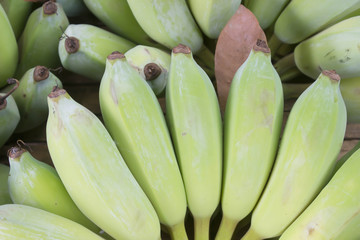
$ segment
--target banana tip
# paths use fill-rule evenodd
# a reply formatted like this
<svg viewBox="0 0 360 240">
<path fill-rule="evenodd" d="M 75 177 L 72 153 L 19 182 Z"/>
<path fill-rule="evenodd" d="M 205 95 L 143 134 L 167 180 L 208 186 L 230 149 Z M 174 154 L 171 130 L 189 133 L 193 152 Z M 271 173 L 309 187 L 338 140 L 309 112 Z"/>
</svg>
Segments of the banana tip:
<svg viewBox="0 0 360 240">
<path fill-rule="evenodd" d="M 187 46 L 183 44 L 180 44 L 178 45 L 172 49 L 173 54 L 174 53 L 178 53 L 189 54 L 191 53 L 191 51 L 190 47 Z"/>
<path fill-rule="evenodd" d="M 52 91 L 48 96 L 50 98 L 56 98 L 67 93 L 65 89 L 60 88 L 57 86 L 55 86 Z"/>
<path fill-rule="evenodd" d="M 7 153 L 9 158 L 16 159 L 20 157 L 23 153 L 27 151 L 27 150 L 18 146 L 14 146 L 9 149 Z"/>
<path fill-rule="evenodd" d="M 260 51 L 266 53 L 270 53 L 270 49 L 267 44 L 266 41 L 259 39 L 257 39 L 256 43 L 253 48 L 256 51 Z"/>
<path fill-rule="evenodd" d="M 339 75 L 337 74 L 335 70 L 323 70 L 322 73 L 323 75 L 327 76 L 331 79 L 335 81 L 340 81 L 341 79 Z"/>
<path fill-rule="evenodd" d="M 111 53 L 107 58 L 107 59 L 112 60 L 125 58 L 125 55 L 117 51 L 115 51 Z"/>
<path fill-rule="evenodd" d="M 44 66 L 36 66 L 34 70 L 33 75 L 34 81 L 39 82 L 48 78 L 49 76 L 49 69 Z"/>
<path fill-rule="evenodd" d="M 70 54 L 74 53 L 78 51 L 80 47 L 80 43 L 78 39 L 74 37 L 67 37 L 65 40 L 65 47 L 66 51 Z"/>
<path fill-rule="evenodd" d="M 48 1 L 43 4 L 43 10 L 44 14 L 49 15 L 55 14 L 57 11 L 57 6 L 55 2 L 51 1 Z"/>
<path fill-rule="evenodd" d="M 155 79 L 160 75 L 162 71 L 160 67 L 155 63 L 150 63 L 146 64 L 143 71 L 144 71 L 144 74 L 147 81 L 151 81 Z"/>
</svg>

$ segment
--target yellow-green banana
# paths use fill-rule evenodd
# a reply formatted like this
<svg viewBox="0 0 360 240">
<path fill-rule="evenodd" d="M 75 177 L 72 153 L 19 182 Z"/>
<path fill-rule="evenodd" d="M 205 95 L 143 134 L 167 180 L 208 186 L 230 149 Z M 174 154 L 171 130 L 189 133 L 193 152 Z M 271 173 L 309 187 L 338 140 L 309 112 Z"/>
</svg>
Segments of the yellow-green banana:
<svg viewBox="0 0 360 240">
<path fill-rule="evenodd" d="M 14 99 L 11 95 L 16 89 L 19 85 L 18 81 L 14 79 L 10 79 L 8 80 L 9 84 L 13 84 L 16 83 L 16 86 L 14 87 L 6 93 L 0 93 L 0 148 L 3 146 L 13 133 L 15 130 L 20 120 L 20 116 L 18 108 Z"/>
<path fill-rule="evenodd" d="M 149 37 L 140 26 L 133 14 L 128 4 L 127 0 L 84 0 L 85 4 L 92 13 L 114 32 L 136 43 L 140 44 L 149 45 L 153 45 L 157 43 Z"/>
<path fill-rule="evenodd" d="M 319 0 L 315 1 L 311 0 L 292 0 L 281 13 L 277 20 L 276 20 L 274 32 L 277 38 L 288 44 L 297 43 L 318 32 L 338 22 L 343 19 L 353 16 L 359 15 L 360 11 L 360 0 L 354 0 L 341 1 L 335 0 Z"/>
<path fill-rule="evenodd" d="M 16 204 L 6 204 L 0 206 L 0 238 L 6 240 L 17 240 L 21 239 L 32 240 L 46 239 L 67 240 L 103 240 L 103 239 L 83 226 L 68 219 L 40 209 L 28 206 Z"/>
<path fill-rule="evenodd" d="M 102 123 L 93 113 L 72 99 L 64 89 L 55 89 L 48 97 L 49 113 L 46 129 L 47 145 L 56 170 L 70 196 L 77 206 L 89 219 L 115 239 L 160 240 L 160 224 L 153 206 L 129 170 L 111 137 Z"/>
<path fill-rule="evenodd" d="M 189 209 L 194 218 L 195 240 L 209 239 L 209 230 L 210 220 L 220 201 L 221 189 L 222 165 L 222 123 L 219 105 L 214 87 L 211 81 L 204 71 L 194 60 L 190 48 L 180 44 L 172 50 L 170 71 L 168 84 L 166 90 L 166 115 L 184 183 L 187 199 Z"/>
<path fill-rule="evenodd" d="M 114 51 L 122 51 L 124 52 L 136 46 L 135 44 L 125 39 L 103 29 L 102 28 L 86 24 L 70 24 L 66 29 L 61 39 L 58 44 L 58 50 L 62 65 L 66 69 L 78 74 L 82 75 L 99 82 L 104 74 L 106 61 L 107 56 Z"/>
<path fill-rule="evenodd" d="M 48 68 L 56 68 L 61 66 L 61 65 L 57 49 L 59 39 L 69 23 L 69 22 L 67 17 L 60 4 L 50 1 L 48 1 L 31 13 L 28 19 L 24 30 L 19 40 L 19 63 L 16 71 L 16 75 L 19 79 L 23 74 L 31 68 L 37 65 L 45 66 Z"/>
<path fill-rule="evenodd" d="M 150 86 L 154 92 L 156 96 L 163 96 L 164 94 L 168 79 L 170 66 L 171 57 L 170 54 L 164 51 L 157 48 L 141 45 L 137 45 L 137 46 L 129 50 L 124 54 L 128 62 L 133 68 L 137 70 L 142 77 Z"/>
<path fill-rule="evenodd" d="M 146 83 L 138 73 L 127 61 L 124 55 L 118 52 L 115 52 L 107 57 L 105 73 L 101 81 L 99 94 L 101 111 L 106 127 L 116 143 L 123 157 L 133 174 L 152 203 L 159 217 L 161 223 L 167 227 L 175 239 L 186 239 L 186 235 L 184 227 L 184 220 L 186 212 L 186 197 L 183 183 L 163 113 L 156 97 L 150 86 Z"/>
<path fill-rule="evenodd" d="M 342 21 L 330 27 L 297 45 L 294 51 L 295 64 L 302 73 L 314 79 L 321 71 L 321 69 L 333 69 L 340 75 L 342 79 L 348 78 L 359 77 L 360 73 L 359 63 L 360 61 L 360 16 L 356 16 Z"/>
<path fill-rule="evenodd" d="M 191 11 L 196 21 L 200 27 L 203 33 L 208 37 L 213 39 L 217 39 L 220 33 L 226 24 L 239 7 L 241 0 L 188 0 L 188 4 Z"/>
<path fill-rule="evenodd" d="M 354 227 L 360 226 L 360 184 L 359 186 L 360 176 L 359 172 L 360 164 L 360 150 L 357 150 L 344 164 L 336 173 L 315 199 L 304 211 L 287 229 L 279 240 L 309 240 L 336 239 L 345 229 L 349 237 L 342 236 L 341 240 L 357 239 L 360 235 L 360 231 Z M 352 236 L 350 234 L 352 230 Z"/>
<path fill-rule="evenodd" d="M 18 58 L 18 47 L 14 33 L 9 20 L 1 4 L 0 6 L 0 30 L 1 28 L 0 46 L 0 88 L 4 87 L 7 83 L 7 79 L 12 77 L 15 72 L 17 64 Z"/>
<path fill-rule="evenodd" d="M 331 174 L 342 145 L 345 133 L 346 123 L 346 108 L 339 89 L 340 77 L 335 72 L 324 70 L 313 84 L 303 92 L 294 105 L 287 120 L 274 166 L 267 184 L 261 197 L 252 214 L 251 227 L 242 240 L 255 239 L 264 239 L 279 236 L 313 200 L 327 182 Z"/>
<path fill-rule="evenodd" d="M 7 15 L 12 27 L 14 33 L 16 38 L 18 38 L 21 34 L 25 26 L 25 24 L 30 13 L 31 12 L 32 2 L 23 0 L 0 0 L 0 3 L 4 9 Z"/>
<path fill-rule="evenodd" d="M 59 177 L 55 169 L 49 165 L 34 158 L 28 151 L 23 148 L 17 146 L 10 149 L 9 148 L 8 155 L 10 166 L 10 173 L 8 179 L 8 185 L 9 191 L 12 201 L 16 204 L 20 204 L 35 207 L 58 215 L 69 219 L 80 224 L 96 233 L 100 233 L 100 229 L 86 217 L 82 213 L 71 199 Z"/>
<path fill-rule="evenodd" d="M 0 164 L 0 205 L 2 205 L 12 203 L 12 201 L 10 197 L 8 185 L 8 178 L 10 170 L 9 166 L 2 164 Z"/>
<path fill-rule="evenodd" d="M 263 190 L 270 173 L 276 155 L 283 117 L 283 105 L 284 105 L 281 81 L 271 62 L 270 50 L 264 41 L 258 40 L 252 49 L 247 59 L 237 71 L 232 81 L 226 106 L 224 120 L 224 168 L 223 185 L 221 203 L 223 215 L 221 224 L 216 237 L 217 240 L 223 240 L 230 239 L 238 222 L 245 218 L 254 208 Z"/>
<path fill-rule="evenodd" d="M 171 49 L 181 43 L 190 47 L 193 53 L 195 53 L 199 51 L 203 44 L 203 39 L 200 31 L 196 24 L 186 3 L 185 0 L 127 0 L 128 3 L 136 19 L 145 32 L 153 39 L 159 43 Z"/>
</svg>

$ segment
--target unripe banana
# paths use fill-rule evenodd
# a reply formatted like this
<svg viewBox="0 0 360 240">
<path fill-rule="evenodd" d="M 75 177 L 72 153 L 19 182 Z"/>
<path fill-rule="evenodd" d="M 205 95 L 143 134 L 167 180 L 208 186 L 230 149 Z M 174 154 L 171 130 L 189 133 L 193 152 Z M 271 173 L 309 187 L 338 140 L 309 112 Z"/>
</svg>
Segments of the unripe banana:
<svg viewBox="0 0 360 240">
<path fill-rule="evenodd" d="M 74 17 L 79 16 L 87 12 L 87 8 L 85 5 L 83 0 L 56 0 L 56 2 L 60 4 L 65 12 L 67 17 Z"/>
<path fill-rule="evenodd" d="M 18 58 L 18 47 L 15 36 L 8 18 L 2 6 L 0 4 L 0 27 L 1 31 L 0 46 L 0 88 L 5 87 L 7 79 L 12 77 L 15 72 L 17 64 Z"/>
<path fill-rule="evenodd" d="M 226 24 L 235 13 L 242 1 L 240 0 L 188 0 L 188 4 L 191 11 L 196 21 L 200 27 L 203 33 L 208 37 L 214 39 L 218 38 L 220 33 Z"/>
<path fill-rule="evenodd" d="M 222 221 L 216 239 L 221 240 L 230 239 L 238 222 L 245 218 L 254 208 L 264 188 L 266 182 L 271 171 L 277 150 L 280 133 L 283 117 L 283 105 L 284 105 L 281 81 L 276 71 L 271 62 L 270 50 L 264 41 L 258 40 L 251 51 L 248 57 L 238 70 L 235 75 L 231 85 L 225 111 L 224 122 L 224 167 L 223 186 L 221 202 L 223 214 Z"/>
<path fill-rule="evenodd" d="M 134 178 L 119 152 L 114 142 L 102 123 L 93 113 L 73 100 L 64 89 L 56 89 L 48 95 L 49 115 L 46 128 L 47 145 L 54 165 L 69 195 L 84 215 L 115 239 L 154 240 L 160 240 L 160 224 L 155 211 L 149 200 Z"/>
<path fill-rule="evenodd" d="M 32 240 L 46 239 L 67 240 L 103 240 L 103 239 L 83 226 L 68 219 L 40 209 L 28 206 L 15 204 L 0 205 L 0 238 L 5 240 L 17 240 L 21 239 Z"/>
<path fill-rule="evenodd" d="M 311 0 L 292 0 L 281 13 L 277 19 L 275 25 L 274 33 L 281 41 L 290 44 L 297 43 L 318 32 L 340 21 L 349 17 L 359 15 L 360 11 L 360 0 L 354 0 L 341 1 L 335 0 L 319 0 L 315 1 Z"/>
<path fill-rule="evenodd" d="M 130 40 L 135 43 L 147 45 L 152 45 L 156 44 L 144 31 L 140 26 L 133 14 L 128 4 L 127 0 L 84 0 L 85 4 L 92 13 L 114 32 Z"/>
<path fill-rule="evenodd" d="M 214 87 L 211 81 L 204 71 L 194 60 L 190 48 L 180 44 L 172 50 L 169 80 L 166 90 L 166 115 L 184 183 L 187 198 L 188 206 L 194 218 L 195 240 L 205 239 L 209 239 L 209 226 L 210 220 L 220 201 L 222 168 L 222 123 L 219 105 Z"/>
<path fill-rule="evenodd" d="M 170 54 L 162 50 L 152 47 L 139 45 L 129 50 L 124 54 L 128 62 L 133 68 L 137 70 L 142 77 L 150 86 L 154 92 L 156 96 L 163 96 L 164 94 L 168 79 L 171 58 Z"/>
<path fill-rule="evenodd" d="M 14 132 L 20 120 L 20 116 L 18 108 L 14 99 L 11 95 L 16 89 L 19 85 L 18 81 L 14 79 L 10 79 L 8 80 L 9 84 L 12 84 L 16 83 L 16 86 L 11 89 L 8 93 L 0 93 L 0 147 L 2 147 Z"/>
<path fill-rule="evenodd" d="M 0 205 L 2 205 L 12 203 L 12 200 L 11 200 L 8 188 L 8 178 L 10 169 L 9 166 L 2 164 L 0 164 Z"/>
<path fill-rule="evenodd" d="M 153 39 L 161 44 L 171 49 L 181 43 L 190 47 L 193 53 L 197 53 L 203 45 L 203 39 L 201 33 L 186 4 L 185 0 L 128 0 L 128 3 L 136 19 L 144 31 Z"/>
<path fill-rule="evenodd" d="M 279 236 L 296 218 L 318 194 L 331 175 L 344 138 L 346 125 L 346 108 L 339 89 L 340 77 L 335 72 L 324 70 L 313 84 L 302 93 L 295 103 L 291 111 L 286 124 L 275 163 L 268 182 L 263 193 L 252 214 L 251 227 L 243 239 L 264 239 Z"/>
<path fill-rule="evenodd" d="M 136 46 L 135 44 L 125 39 L 98 27 L 86 24 L 70 24 L 66 29 L 61 39 L 58 44 L 58 50 L 62 65 L 66 69 L 78 74 L 82 75 L 99 82 L 104 74 L 106 62 L 106 58 L 112 51 L 122 51 L 124 52 Z"/>
<path fill-rule="evenodd" d="M 299 70 L 306 75 L 314 79 L 320 73 L 321 69 L 334 69 L 343 79 L 356 77 L 360 76 L 360 70 L 359 66 L 360 58 L 359 50 L 360 42 L 360 16 L 356 16 L 342 21 L 330 27 L 307 40 L 302 42 L 295 48 L 294 53 L 295 63 Z"/>
<path fill-rule="evenodd" d="M 280 238 L 280 240 L 299 240 L 334 239 L 341 234 L 344 230 L 348 231 L 353 229 L 351 239 L 359 239 L 360 233 L 359 229 L 353 228 L 360 225 L 360 185 L 358 184 L 360 180 L 359 167 L 360 169 L 360 150 L 357 150 L 344 164 L 336 173 L 315 199 L 304 211 L 287 229 Z M 344 240 L 350 238 L 346 237 L 340 239 Z M 350 232 L 346 234 L 349 236 Z"/>
<path fill-rule="evenodd" d="M 4 9 L 7 15 L 12 27 L 14 33 L 16 38 L 18 38 L 21 34 L 25 26 L 25 24 L 30 13 L 32 5 L 32 2 L 28 1 L 20 0 L 0 0 L 0 3 Z"/>
<path fill-rule="evenodd" d="M 352 218 L 346 225 L 342 230 L 334 239 L 335 240 L 356 240 L 360 239 L 360 214 L 358 214 Z"/>
<path fill-rule="evenodd" d="M 31 13 L 27 21 L 24 31 L 19 40 L 19 54 L 20 58 L 18 67 L 16 71 L 16 77 L 22 77 L 27 70 L 38 65 L 46 66 L 48 68 L 56 68 L 61 65 L 57 49 L 58 43 L 63 31 L 68 26 L 69 22 L 65 13 L 60 4 L 50 1 L 48 1 L 42 5 L 42 7 L 38 8 Z"/>
<path fill-rule="evenodd" d="M 30 69 L 24 74 L 20 80 L 20 84 L 18 88 L 12 95 L 14 98 L 20 113 L 20 121 L 16 128 L 15 132 L 19 133 L 27 131 L 32 129 L 40 125 L 47 120 L 48 113 L 47 96 L 52 90 L 56 86 L 61 88 L 62 84 L 60 80 L 45 67 L 43 66 L 37 66 Z"/>
<path fill-rule="evenodd" d="M 186 199 L 184 187 L 171 141 L 162 110 L 156 97 L 150 87 L 141 77 L 138 73 L 127 61 L 124 55 L 118 52 L 115 52 L 107 57 L 105 73 L 101 81 L 99 94 L 101 111 L 106 127 L 116 143 L 123 157 L 133 174 L 152 203 L 159 217 L 161 223 L 169 228 L 170 232 L 175 239 L 186 239 L 186 233 L 184 227 L 184 220 L 186 212 Z"/>
<path fill-rule="evenodd" d="M 47 164 L 36 159 L 26 150 L 20 147 L 13 147 L 8 151 L 8 155 L 10 166 L 10 173 L 8 179 L 9 192 L 12 200 L 15 204 L 20 204 L 35 207 L 58 215 L 69 219 L 80 224 L 96 233 L 100 232 L 99 228 L 87 218 L 81 212 L 72 200 L 66 190 L 55 169 Z"/>
<path fill-rule="evenodd" d="M 273 24 L 285 6 L 288 4 L 289 0 L 276 0 L 270 1 L 256 0 L 252 0 L 248 3 L 247 7 L 256 17 L 257 18 L 262 29 L 267 29 L 272 24 Z"/>
</svg>

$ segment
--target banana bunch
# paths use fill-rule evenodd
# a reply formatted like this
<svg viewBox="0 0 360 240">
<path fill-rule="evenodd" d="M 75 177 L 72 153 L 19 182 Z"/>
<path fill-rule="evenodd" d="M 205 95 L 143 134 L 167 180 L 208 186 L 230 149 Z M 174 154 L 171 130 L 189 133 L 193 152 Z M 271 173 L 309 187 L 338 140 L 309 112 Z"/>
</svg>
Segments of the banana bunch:
<svg viewBox="0 0 360 240">
<path fill-rule="evenodd" d="M 8 184 L 7 182 L 10 170 L 9 166 L 2 164 L 0 164 L 0 205 L 8 204 L 12 203 L 12 201 L 9 193 Z"/>
</svg>

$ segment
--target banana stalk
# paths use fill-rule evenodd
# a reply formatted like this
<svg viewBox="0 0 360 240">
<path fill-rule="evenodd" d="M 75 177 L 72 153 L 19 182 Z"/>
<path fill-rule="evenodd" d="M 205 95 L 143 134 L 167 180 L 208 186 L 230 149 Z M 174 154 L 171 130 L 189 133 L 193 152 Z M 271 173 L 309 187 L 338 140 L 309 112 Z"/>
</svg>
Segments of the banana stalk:
<svg viewBox="0 0 360 240">
<path fill-rule="evenodd" d="M 242 240 L 255 239 L 261 239 L 279 236 L 313 200 L 330 178 L 343 142 L 346 126 L 346 108 L 340 92 L 340 77 L 333 71 L 324 70 L 313 84 L 302 93 L 295 103 L 291 111 L 286 124 L 275 163 L 268 182 L 264 191 L 252 214 L 251 227 Z"/>
<path fill-rule="evenodd" d="M 54 166 L 71 198 L 81 211 L 88 218 L 112 237 L 116 239 L 128 239 L 141 240 L 145 239 L 160 240 L 160 225 L 155 210 L 125 163 L 114 142 L 101 121 L 90 111 L 73 100 L 64 89 L 56 89 L 48 95 L 49 114 L 46 129 L 47 144 Z"/>
<path fill-rule="evenodd" d="M 224 119 L 224 169 L 223 186 L 221 202 L 223 214 L 222 221 L 216 237 L 217 240 L 231 239 L 233 233 L 238 222 L 245 218 L 254 208 L 263 190 L 271 170 L 276 155 L 283 117 L 283 105 L 284 105 L 281 81 L 271 62 L 270 50 L 264 41 L 258 40 L 251 51 L 247 59 L 238 70 L 235 75 L 231 85 L 226 107 Z"/>
<path fill-rule="evenodd" d="M 40 209 L 28 206 L 15 204 L 0 205 L 0 238 L 8 240 L 17 240 L 21 239 L 34 240 L 45 239 L 68 240 L 77 240 L 81 239 L 92 240 L 102 240 L 104 239 L 82 226 L 68 219 Z"/>
<path fill-rule="evenodd" d="M 8 178 L 8 183 L 9 191 L 12 201 L 16 204 L 20 204 L 38 208 L 69 219 L 82 225 L 95 233 L 99 233 L 100 229 L 86 217 L 82 213 L 71 199 L 54 168 L 34 158 L 26 149 L 17 146 L 10 149 L 9 148 L 8 155 L 10 166 L 10 174 Z"/>
<path fill-rule="evenodd" d="M 183 45 L 179 45 L 172 50 L 169 81 L 166 90 L 166 115 L 180 168 L 184 182 L 185 189 L 187 197 L 188 206 L 194 218 L 195 240 L 209 239 L 209 228 L 211 218 L 220 201 L 221 187 L 222 163 L 222 123 L 219 105 L 214 87 L 209 78 L 204 71 L 194 60 L 190 48 Z"/>
<path fill-rule="evenodd" d="M 8 178 L 10 170 L 9 166 L 2 164 L 0 164 L 0 205 L 8 204 L 12 203 L 12 201 L 9 193 L 8 182 Z"/>
<path fill-rule="evenodd" d="M 184 220 L 186 212 L 186 197 L 183 183 L 163 113 L 156 97 L 150 87 L 141 77 L 138 73 L 127 61 L 124 55 L 118 52 L 115 52 L 107 57 L 105 73 L 101 81 L 99 94 L 101 111 L 105 124 L 131 171 L 152 203 L 159 217 L 161 223 L 168 228 L 174 239 L 187 239 L 184 224 Z"/>
<path fill-rule="evenodd" d="M 124 52 L 136 46 L 135 44 L 125 39 L 103 29 L 87 24 L 71 24 L 66 29 L 61 39 L 58 44 L 58 50 L 62 65 L 65 69 L 84 76 L 95 81 L 100 81 L 104 73 L 105 69 L 106 57 L 114 51 L 122 51 Z"/>
</svg>

